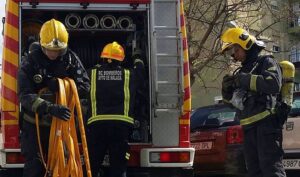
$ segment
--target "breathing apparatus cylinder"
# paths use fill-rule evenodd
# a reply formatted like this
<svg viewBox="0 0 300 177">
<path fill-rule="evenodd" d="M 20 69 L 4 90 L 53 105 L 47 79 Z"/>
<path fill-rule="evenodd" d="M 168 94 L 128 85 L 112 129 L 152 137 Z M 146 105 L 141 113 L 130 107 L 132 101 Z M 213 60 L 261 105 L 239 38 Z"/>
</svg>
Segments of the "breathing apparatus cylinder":
<svg viewBox="0 0 300 177">
<path fill-rule="evenodd" d="M 281 91 L 282 102 L 286 103 L 288 106 L 292 106 L 293 100 L 294 82 L 295 72 L 295 68 L 294 64 L 288 61 L 281 61 L 279 64 L 281 68 L 282 72 L 283 80 Z"/>
</svg>

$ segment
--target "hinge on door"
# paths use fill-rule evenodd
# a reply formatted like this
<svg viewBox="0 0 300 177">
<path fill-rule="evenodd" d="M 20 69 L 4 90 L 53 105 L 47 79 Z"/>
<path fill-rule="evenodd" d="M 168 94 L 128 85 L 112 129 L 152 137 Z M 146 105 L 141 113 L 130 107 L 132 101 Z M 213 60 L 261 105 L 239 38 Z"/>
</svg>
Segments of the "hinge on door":
<svg viewBox="0 0 300 177">
<path fill-rule="evenodd" d="M 139 5 L 139 3 L 130 3 L 130 7 L 131 6 L 133 10 L 136 10 Z"/>
<path fill-rule="evenodd" d="M 32 8 L 36 8 L 39 3 L 39 2 L 36 1 L 38 0 L 32 0 L 30 3 L 30 6 L 31 4 Z"/>
<path fill-rule="evenodd" d="M 86 8 L 90 5 L 89 4 L 88 2 L 83 2 L 79 4 L 84 8 L 82 9 L 88 9 Z"/>
</svg>

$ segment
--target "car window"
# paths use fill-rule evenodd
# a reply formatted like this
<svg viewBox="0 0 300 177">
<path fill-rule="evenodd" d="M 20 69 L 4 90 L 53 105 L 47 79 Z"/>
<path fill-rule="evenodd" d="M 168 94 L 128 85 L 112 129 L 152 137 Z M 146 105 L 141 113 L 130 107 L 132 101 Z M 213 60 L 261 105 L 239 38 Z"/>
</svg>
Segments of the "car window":
<svg viewBox="0 0 300 177">
<path fill-rule="evenodd" d="M 292 108 L 290 112 L 290 118 L 298 118 L 300 114 L 300 97 L 294 97 L 294 102 L 293 100 Z"/>
<path fill-rule="evenodd" d="M 235 109 L 229 107 L 222 105 L 224 106 L 216 106 L 200 108 L 198 109 L 192 114 L 191 119 L 191 130 L 193 130 L 196 128 L 200 128 L 200 127 L 205 125 L 205 121 L 208 119 L 212 119 L 216 118 L 220 121 L 220 125 L 222 126 L 226 126 L 230 124 L 227 123 L 231 123 L 235 122 L 236 123 L 237 121 L 235 117 L 236 113 Z"/>
<path fill-rule="evenodd" d="M 191 116 L 191 130 L 192 130 L 199 126 L 203 125 L 209 114 L 210 112 L 211 114 L 212 108 L 200 108 L 199 110 L 199 108 L 193 112 Z"/>
<path fill-rule="evenodd" d="M 292 109 L 297 109 L 298 108 L 299 110 L 300 106 L 300 97 L 296 97 L 295 99 L 294 97 L 294 101 L 292 105 Z"/>
</svg>

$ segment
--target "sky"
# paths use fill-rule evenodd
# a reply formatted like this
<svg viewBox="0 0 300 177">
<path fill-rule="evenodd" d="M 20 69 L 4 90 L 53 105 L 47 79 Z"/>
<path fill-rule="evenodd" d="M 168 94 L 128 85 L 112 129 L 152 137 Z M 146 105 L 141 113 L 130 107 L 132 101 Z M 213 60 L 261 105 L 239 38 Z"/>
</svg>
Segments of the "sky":
<svg viewBox="0 0 300 177">
<path fill-rule="evenodd" d="M 3 39 L 2 32 L 3 28 L 2 21 L 2 17 L 6 16 L 5 15 L 5 2 L 7 1 L 3 0 L 0 0 L 0 58 L 2 58 L 3 43 Z"/>
</svg>

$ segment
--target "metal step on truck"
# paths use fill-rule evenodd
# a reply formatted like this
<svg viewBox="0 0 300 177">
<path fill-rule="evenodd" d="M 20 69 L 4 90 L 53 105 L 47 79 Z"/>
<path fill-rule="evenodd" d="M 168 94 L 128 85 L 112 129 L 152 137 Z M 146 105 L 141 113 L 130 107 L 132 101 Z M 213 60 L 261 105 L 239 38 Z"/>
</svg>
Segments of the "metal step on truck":
<svg viewBox="0 0 300 177">
<path fill-rule="evenodd" d="M 133 62 L 130 57 L 133 51 L 137 48 L 142 49 L 147 75 L 143 89 L 139 90 L 137 97 L 138 108 L 135 115 L 135 127 L 130 137 L 131 156 L 128 165 L 128 176 L 167 177 L 185 177 L 192 176 L 192 168 L 194 156 L 194 149 L 190 147 L 190 122 L 191 100 L 188 54 L 182 0 L 6 0 L 6 16 L 3 21 L 4 29 L 3 37 L 4 43 L 2 60 L 1 103 L 1 120 L 0 165 L 2 169 L 15 168 L 23 168 L 24 160 L 20 152 L 19 135 L 19 125 L 20 107 L 17 96 L 17 72 L 22 56 L 27 55 L 29 46 L 33 41 L 38 41 L 39 31 L 43 23 L 48 20 L 54 18 L 64 23 L 70 35 L 69 47 L 76 52 L 87 70 L 96 64 L 100 60 L 99 55 L 106 43 L 116 41 L 124 47 L 126 55 L 123 65 L 128 68 L 133 67 Z"/>
</svg>

